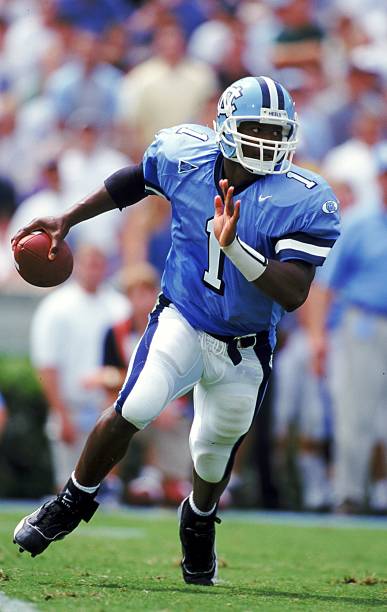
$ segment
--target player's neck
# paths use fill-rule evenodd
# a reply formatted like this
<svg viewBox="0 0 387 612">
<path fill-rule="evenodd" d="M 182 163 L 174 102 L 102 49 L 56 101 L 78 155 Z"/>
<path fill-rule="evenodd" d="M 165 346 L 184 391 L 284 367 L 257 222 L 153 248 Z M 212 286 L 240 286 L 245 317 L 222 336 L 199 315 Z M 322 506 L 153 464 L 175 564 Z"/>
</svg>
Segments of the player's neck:
<svg viewBox="0 0 387 612">
<path fill-rule="evenodd" d="M 239 164 L 224 157 L 223 164 L 223 177 L 229 179 L 229 184 L 234 186 L 236 188 L 240 188 L 263 178 L 260 175 L 254 174 L 248 171 Z"/>
</svg>

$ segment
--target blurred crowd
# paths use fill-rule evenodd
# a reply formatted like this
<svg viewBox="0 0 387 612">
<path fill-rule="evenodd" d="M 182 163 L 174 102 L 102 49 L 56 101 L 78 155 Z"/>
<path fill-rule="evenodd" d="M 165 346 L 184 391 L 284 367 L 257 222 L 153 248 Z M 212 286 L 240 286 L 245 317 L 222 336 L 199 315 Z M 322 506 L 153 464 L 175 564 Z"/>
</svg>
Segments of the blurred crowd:
<svg viewBox="0 0 387 612">
<path fill-rule="evenodd" d="M 106 176 L 133 161 L 137 163 L 159 129 L 184 122 L 212 125 L 219 95 L 230 83 L 246 75 L 271 75 L 292 93 L 302 126 L 295 161 L 320 173 L 331 183 L 342 205 L 343 233 L 326 268 L 318 273 L 308 302 L 299 313 L 286 317 L 280 330 L 273 384 L 262 413 L 241 451 L 222 503 L 344 512 L 387 512 L 387 337 L 387 297 L 384 277 L 387 264 L 387 178 L 387 10 L 383 0 L 25 0 L 0 0 L 0 290 L 11 294 L 37 290 L 26 285 L 15 272 L 9 245 L 13 233 L 37 215 L 55 215 L 101 185 Z M 129 209 L 113 211 L 76 227 L 68 238 L 77 258 L 73 279 L 61 288 L 47 292 L 35 313 L 31 335 L 31 360 L 39 373 L 51 412 L 48 426 L 58 487 L 62 485 L 95 418 L 120 389 L 132 350 L 146 325 L 146 315 L 155 300 L 169 244 L 170 211 L 168 202 L 154 196 Z M 173 404 L 139 440 L 136 455 L 107 480 L 104 494 L 133 503 L 176 503 L 189 492 L 190 465 L 186 443 L 192 409 L 189 396 Z M 0 430 L 5 427 L 6 406 L 0 403 Z"/>
</svg>

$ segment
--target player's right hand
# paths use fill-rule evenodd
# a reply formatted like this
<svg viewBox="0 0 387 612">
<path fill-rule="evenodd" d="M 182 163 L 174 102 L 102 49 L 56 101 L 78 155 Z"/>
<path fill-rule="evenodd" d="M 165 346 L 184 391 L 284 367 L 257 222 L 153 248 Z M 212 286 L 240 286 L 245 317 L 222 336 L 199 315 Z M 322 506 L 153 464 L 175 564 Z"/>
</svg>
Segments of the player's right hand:
<svg viewBox="0 0 387 612">
<path fill-rule="evenodd" d="M 58 217 L 45 217 L 33 219 L 30 223 L 19 230 L 13 237 L 11 241 L 12 250 L 15 250 L 17 244 L 22 238 L 36 231 L 43 231 L 49 235 L 51 239 L 51 246 L 48 257 L 51 260 L 55 259 L 58 251 L 60 241 L 64 239 L 70 229 L 65 222 L 64 217 L 60 216 Z"/>
<path fill-rule="evenodd" d="M 233 197 L 234 191 L 234 187 L 229 185 L 228 179 L 220 179 L 219 185 L 223 195 L 223 199 L 220 195 L 215 196 L 214 203 L 215 212 L 214 219 L 214 235 L 222 248 L 231 244 L 235 238 L 237 223 L 239 218 L 240 204 L 240 199 L 234 205 Z"/>
</svg>

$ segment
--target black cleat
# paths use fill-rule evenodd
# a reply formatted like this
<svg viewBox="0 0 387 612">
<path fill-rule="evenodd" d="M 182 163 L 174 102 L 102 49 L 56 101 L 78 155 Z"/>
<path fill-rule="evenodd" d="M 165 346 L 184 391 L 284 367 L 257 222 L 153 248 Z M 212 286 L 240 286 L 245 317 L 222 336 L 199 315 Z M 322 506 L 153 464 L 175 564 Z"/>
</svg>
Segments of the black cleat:
<svg viewBox="0 0 387 612">
<path fill-rule="evenodd" d="M 181 563 L 183 577 L 186 583 L 191 584 L 210 586 L 215 584 L 217 576 L 217 561 L 215 549 L 215 523 L 221 523 L 220 519 L 216 515 L 216 510 L 208 517 L 202 517 L 193 512 L 190 506 L 188 497 L 182 503 L 179 508 L 178 514 L 180 519 L 179 530 L 183 556 Z"/>
<path fill-rule="evenodd" d="M 35 511 L 21 520 L 15 528 L 13 542 L 18 545 L 20 552 L 28 551 L 33 558 L 44 551 L 50 543 L 62 539 L 76 528 L 82 520 L 89 521 L 97 509 L 99 504 L 88 494 L 71 494 L 72 487 L 67 484 L 67 488 L 54 499 L 47 502 Z"/>
</svg>

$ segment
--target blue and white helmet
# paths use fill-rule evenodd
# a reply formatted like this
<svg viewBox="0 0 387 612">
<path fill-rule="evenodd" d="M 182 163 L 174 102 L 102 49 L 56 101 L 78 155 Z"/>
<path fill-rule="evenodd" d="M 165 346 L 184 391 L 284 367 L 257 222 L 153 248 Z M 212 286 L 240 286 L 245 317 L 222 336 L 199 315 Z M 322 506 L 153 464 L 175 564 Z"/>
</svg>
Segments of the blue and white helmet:
<svg viewBox="0 0 387 612">
<path fill-rule="evenodd" d="M 288 171 L 298 142 L 297 138 L 298 122 L 293 99 L 283 86 L 269 77 L 260 76 L 243 78 L 235 82 L 224 91 L 218 103 L 217 116 L 214 126 L 217 141 L 224 157 L 237 162 L 250 172 L 258 174 L 280 174 Z M 282 127 L 282 140 L 278 141 L 259 138 L 245 135 L 238 132 L 239 125 L 247 121 L 255 121 L 266 124 L 278 125 Z M 242 145 L 258 148 L 258 155 L 254 158 L 244 156 Z"/>
</svg>

